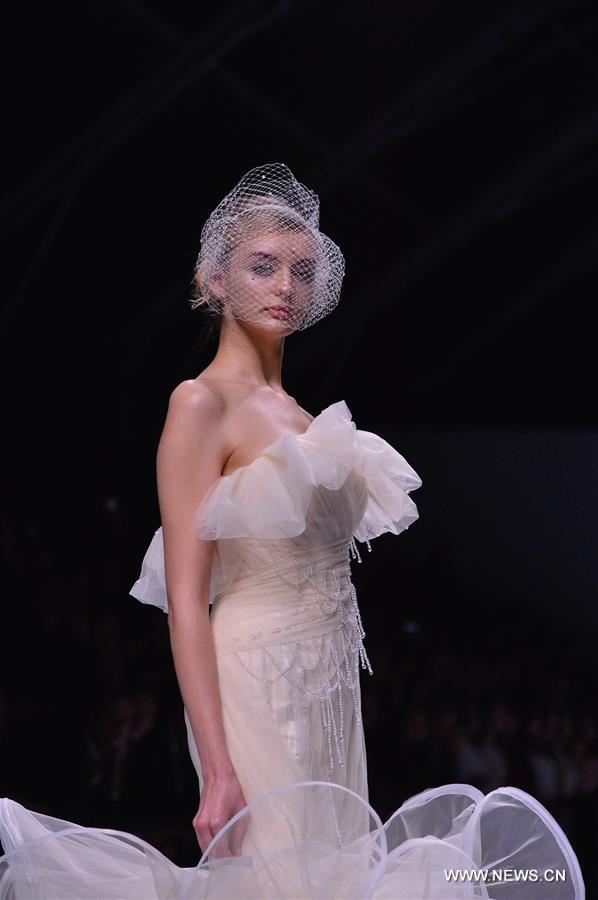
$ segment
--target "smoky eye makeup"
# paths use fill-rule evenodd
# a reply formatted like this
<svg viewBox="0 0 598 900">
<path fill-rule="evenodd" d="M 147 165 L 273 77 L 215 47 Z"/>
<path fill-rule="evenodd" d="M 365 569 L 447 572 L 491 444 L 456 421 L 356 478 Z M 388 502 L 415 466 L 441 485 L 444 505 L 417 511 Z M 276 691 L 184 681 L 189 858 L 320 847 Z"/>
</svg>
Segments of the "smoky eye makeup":
<svg viewBox="0 0 598 900">
<path fill-rule="evenodd" d="M 251 265 L 251 271 L 256 274 L 261 275 L 268 275 L 272 273 L 274 269 L 273 265 L 269 263 L 258 263 Z"/>
<path fill-rule="evenodd" d="M 272 274 L 280 261 L 279 257 L 274 254 L 268 253 L 264 251 L 254 251 L 249 255 L 251 271 L 256 274 L 264 276 Z M 304 258 L 294 262 L 290 269 L 292 276 L 304 282 L 309 283 L 313 281 L 315 276 L 315 260 L 308 258 Z"/>
<path fill-rule="evenodd" d="M 262 251 L 253 251 L 249 256 L 250 268 L 253 273 L 260 275 L 270 275 L 274 270 L 274 264 L 279 261 L 275 255 Z"/>
</svg>

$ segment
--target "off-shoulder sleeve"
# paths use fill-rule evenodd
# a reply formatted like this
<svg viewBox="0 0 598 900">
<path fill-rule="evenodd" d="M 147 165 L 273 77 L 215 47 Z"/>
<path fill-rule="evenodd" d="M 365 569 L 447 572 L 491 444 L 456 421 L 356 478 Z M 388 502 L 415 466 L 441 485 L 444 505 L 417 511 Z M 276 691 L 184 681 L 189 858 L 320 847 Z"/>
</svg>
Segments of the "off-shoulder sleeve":
<svg viewBox="0 0 598 900">
<path fill-rule="evenodd" d="M 417 506 L 407 494 L 421 487 L 423 481 L 402 455 L 380 436 L 370 432 L 356 430 L 356 468 L 365 480 L 367 489 L 367 498 L 365 510 L 353 535 L 360 543 L 370 540 L 386 532 L 399 534 L 411 525 L 419 516 Z"/>
<path fill-rule="evenodd" d="M 355 463 L 355 426 L 344 400 L 330 406 L 311 422 L 307 431 L 300 435 L 284 434 L 268 447 L 251 463 L 220 479 L 207 494 L 195 520 L 196 535 L 202 539 L 239 538 L 276 539 L 296 537 L 305 531 L 307 514 L 314 488 L 322 486 L 332 491 L 340 491 Z"/>
<path fill-rule="evenodd" d="M 250 465 L 237 470 L 229 476 L 222 477 L 204 499 L 195 517 L 195 533 L 200 539 L 213 540 L 245 537 L 265 539 L 301 534 L 305 524 L 305 512 L 311 487 L 306 463 L 295 442 L 290 436 L 284 435 Z"/>
<path fill-rule="evenodd" d="M 167 613 L 168 609 L 165 580 L 164 553 L 162 531 L 162 527 L 158 527 L 150 543 L 142 562 L 140 576 L 134 584 L 129 593 L 141 602 L 150 605 L 154 605 Z"/>
<path fill-rule="evenodd" d="M 128 593 L 142 603 L 155 606 L 168 614 L 168 604 L 166 586 L 163 535 L 163 530 L 161 526 L 155 532 L 142 561 L 140 575 Z M 209 592 L 209 604 L 214 603 L 215 591 L 215 573 L 217 558 L 216 553 L 213 558 Z"/>
</svg>

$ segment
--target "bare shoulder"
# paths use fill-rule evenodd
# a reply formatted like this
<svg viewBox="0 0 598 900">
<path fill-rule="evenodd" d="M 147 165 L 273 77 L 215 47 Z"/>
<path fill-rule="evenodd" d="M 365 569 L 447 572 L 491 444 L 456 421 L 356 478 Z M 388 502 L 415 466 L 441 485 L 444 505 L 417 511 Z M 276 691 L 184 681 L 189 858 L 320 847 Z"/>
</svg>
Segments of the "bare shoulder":
<svg viewBox="0 0 598 900">
<path fill-rule="evenodd" d="M 167 414 L 160 441 L 158 453 L 159 458 L 165 455 L 172 459 L 173 451 L 177 459 L 182 454 L 191 457 L 197 454 L 204 458 L 207 454 L 220 465 L 225 458 L 223 427 L 226 410 L 225 398 L 210 385 L 197 383 L 193 381 L 184 381 L 175 388 L 170 395 Z"/>
<path fill-rule="evenodd" d="M 221 391 L 212 383 L 187 380 L 176 386 L 169 397 L 169 410 L 175 411 L 177 415 L 188 416 L 192 418 L 198 416 L 202 418 L 218 417 L 224 413 L 226 403 Z"/>
</svg>

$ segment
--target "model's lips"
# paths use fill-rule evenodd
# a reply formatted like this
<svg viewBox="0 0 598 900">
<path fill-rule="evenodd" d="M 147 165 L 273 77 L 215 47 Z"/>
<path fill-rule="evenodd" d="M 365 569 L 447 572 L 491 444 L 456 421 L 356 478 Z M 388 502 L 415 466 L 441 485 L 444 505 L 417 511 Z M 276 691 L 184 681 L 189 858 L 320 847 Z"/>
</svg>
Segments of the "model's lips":
<svg viewBox="0 0 598 900">
<path fill-rule="evenodd" d="M 279 305 L 275 306 L 266 307 L 265 309 L 270 312 L 273 317 L 277 318 L 282 318 L 287 319 L 291 316 L 292 312 L 292 308 L 287 306 L 282 306 Z"/>
</svg>

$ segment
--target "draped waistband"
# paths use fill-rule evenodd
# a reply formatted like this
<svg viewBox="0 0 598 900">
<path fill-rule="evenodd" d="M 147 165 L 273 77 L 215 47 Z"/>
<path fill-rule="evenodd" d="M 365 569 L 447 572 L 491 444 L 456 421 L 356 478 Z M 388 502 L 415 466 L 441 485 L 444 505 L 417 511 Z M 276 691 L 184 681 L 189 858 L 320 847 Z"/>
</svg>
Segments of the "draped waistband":
<svg viewBox="0 0 598 900">
<path fill-rule="evenodd" d="M 280 566 L 275 563 L 273 569 L 242 579 L 216 596 L 210 615 L 216 652 L 220 654 L 319 636 L 341 628 L 346 621 L 353 590 L 346 543 L 328 548 L 304 558 L 294 553 L 292 559 L 283 552 Z"/>
</svg>

